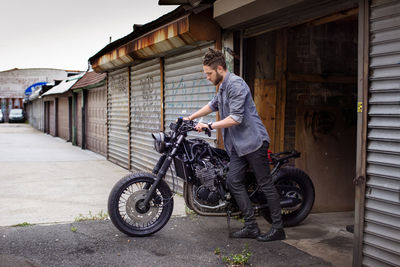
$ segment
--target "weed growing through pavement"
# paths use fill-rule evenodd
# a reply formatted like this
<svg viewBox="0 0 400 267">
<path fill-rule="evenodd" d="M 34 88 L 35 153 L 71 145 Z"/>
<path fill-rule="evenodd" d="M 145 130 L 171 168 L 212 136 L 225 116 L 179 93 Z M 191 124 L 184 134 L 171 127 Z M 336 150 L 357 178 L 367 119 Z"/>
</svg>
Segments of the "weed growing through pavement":
<svg viewBox="0 0 400 267">
<path fill-rule="evenodd" d="M 108 218 L 108 214 L 107 212 L 103 212 L 103 210 L 102 210 L 97 214 L 92 214 L 92 213 L 90 210 L 88 215 L 79 214 L 79 216 L 75 218 L 75 221 L 78 222 L 90 220 L 107 220 Z"/>
<path fill-rule="evenodd" d="M 185 205 L 185 212 L 187 216 L 188 214 L 189 219 L 194 219 L 197 214 L 195 212 Z"/>
<path fill-rule="evenodd" d="M 222 256 L 221 251 L 221 249 L 217 247 L 214 251 L 214 254 L 218 256 L 226 266 L 243 266 L 249 263 L 249 261 L 253 253 L 249 250 L 247 242 L 246 244 L 245 242 L 244 248 L 241 253 L 234 254 L 232 253 L 227 256 Z"/>
<path fill-rule="evenodd" d="M 17 224 L 12 226 L 15 227 L 23 227 L 32 226 L 35 224 L 31 224 L 27 222 L 22 222 L 24 223 Z"/>
<path fill-rule="evenodd" d="M 71 226 L 70 230 L 73 232 L 76 232 L 77 230 L 78 229 L 74 226 Z"/>
</svg>

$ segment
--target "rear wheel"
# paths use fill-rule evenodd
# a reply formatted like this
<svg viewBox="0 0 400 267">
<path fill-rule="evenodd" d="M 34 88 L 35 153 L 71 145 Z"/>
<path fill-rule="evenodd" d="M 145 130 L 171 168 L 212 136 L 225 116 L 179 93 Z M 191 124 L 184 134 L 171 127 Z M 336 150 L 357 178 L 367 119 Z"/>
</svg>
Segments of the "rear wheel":
<svg viewBox="0 0 400 267">
<path fill-rule="evenodd" d="M 155 194 L 146 207 L 143 202 L 147 195 L 149 189 L 156 179 L 154 175 L 147 173 L 134 173 L 126 176 L 116 183 L 110 194 L 108 201 L 108 210 L 111 221 L 120 231 L 130 236 L 147 236 L 153 234 L 163 228 L 170 218 L 173 210 L 173 198 L 169 187 L 162 179 L 158 185 Z"/>
<path fill-rule="evenodd" d="M 295 204 L 289 207 L 282 207 L 282 219 L 285 227 L 295 226 L 302 222 L 309 214 L 314 204 L 315 194 L 313 183 L 308 175 L 300 169 L 291 167 L 286 167 L 280 169 L 276 176 L 273 178 L 282 203 L 282 200 L 292 200 Z M 260 211 L 262 215 L 268 222 L 272 222 L 268 208 L 264 210 Z"/>
</svg>

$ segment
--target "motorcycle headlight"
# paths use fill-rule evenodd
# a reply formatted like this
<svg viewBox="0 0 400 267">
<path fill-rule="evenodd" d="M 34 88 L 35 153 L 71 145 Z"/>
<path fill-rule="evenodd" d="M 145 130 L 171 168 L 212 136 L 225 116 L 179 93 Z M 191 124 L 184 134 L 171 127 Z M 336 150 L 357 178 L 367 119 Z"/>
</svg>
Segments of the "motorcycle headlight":
<svg viewBox="0 0 400 267">
<path fill-rule="evenodd" d="M 154 140 L 154 147 L 156 151 L 160 153 L 164 153 L 166 150 L 166 141 L 165 134 L 162 132 L 158 132 L 160 133 L 153 133 L 152 136 Z"/>
</svg>

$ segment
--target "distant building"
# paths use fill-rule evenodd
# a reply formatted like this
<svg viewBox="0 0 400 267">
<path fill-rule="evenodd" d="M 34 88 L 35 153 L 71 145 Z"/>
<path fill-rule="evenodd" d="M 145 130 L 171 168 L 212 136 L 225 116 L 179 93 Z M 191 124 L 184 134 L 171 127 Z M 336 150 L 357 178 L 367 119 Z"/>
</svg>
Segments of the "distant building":
<svg viewBox="0 0 400 267">
<path fill-rule="evenodd" d="M 0 72 L 0 108 L 5 116 L 6 121 L 8 117 L 9 110 L 13 108 L 23 108 L 23 101 L 25 94 L 25 90 L 32 85 L 36 83 L 56 83 L 61 81 L 65 79 L 69 76 L 77 73 L 80 71 L 72 71 L 55 69 L 45 68 L 19 69 L 18 68 Z"/>
</svg>

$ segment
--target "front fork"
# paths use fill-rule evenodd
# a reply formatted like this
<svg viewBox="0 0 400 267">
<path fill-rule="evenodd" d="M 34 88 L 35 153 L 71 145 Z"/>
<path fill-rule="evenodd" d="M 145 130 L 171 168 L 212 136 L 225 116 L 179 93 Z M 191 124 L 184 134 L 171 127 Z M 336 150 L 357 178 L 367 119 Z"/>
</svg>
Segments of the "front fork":
<svg viewBox="0 0 400 267">
<path fill-rule="evenodd" d="M 142 203 L 144 207 L 148 207 L 149 205 L 150 200 L 152 199 L 157 187 L 159 183 L 165 176 L 172 162 L 172 161 L 176 154 L 180 145 L 183 141 L 185 136 L 181 135 L 180 135 L 174 147 L 171 152 L 167 154 L 162 156 L 154 168 L 153 171 L 154 174 L 157 174 L 157 177 L 153 184 L 150 187 L 146 197 Z M 144 188 L 147 189 L 149 188 Z"/>
</svg>

